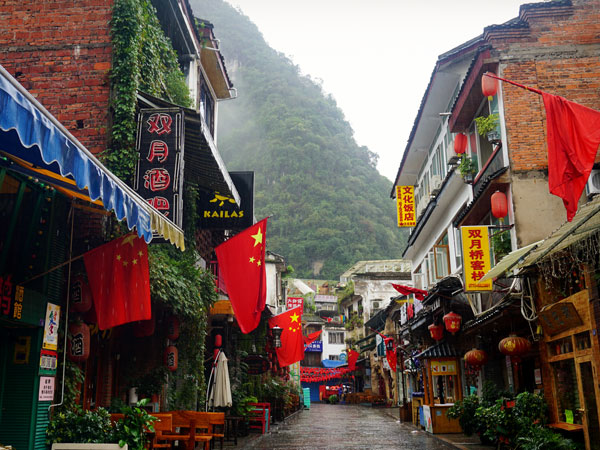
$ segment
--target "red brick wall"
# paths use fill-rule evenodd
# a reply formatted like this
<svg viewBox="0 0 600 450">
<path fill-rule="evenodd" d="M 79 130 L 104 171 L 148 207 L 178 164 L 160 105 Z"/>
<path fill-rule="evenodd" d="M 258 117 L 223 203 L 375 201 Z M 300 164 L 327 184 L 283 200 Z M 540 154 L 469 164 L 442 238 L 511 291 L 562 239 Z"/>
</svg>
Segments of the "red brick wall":
<svg viewBox="0 0 600 450">
<path fill-rule="evenodd" d="M 107 144 L 109 85 L 108 72 L 111 66 L 110 22 L 112 0 L 7 0 L 0 3 L 0 63 L 14 76 L 76 137 L 92 152 L 97 153 L 104 150 Z"/>
<path fill-rule="evenodd" d="M 529 28 L 516 31 L 486 29 L 486 37 L 494 47 L 493 54 L 499 58 L 501 70 L 504 77 L 566 98 L 589 107 L 600 110 L 600 60 L 597 56 L 600 52 L 600 0 L 573 1 L 573 6 L 524 8 L 520 17 L 528 23 Z M 502 84 L 508 142 L 510 150 L 511 170 L 516 171 L 543 170 L 547 168 L 545 112 L 541 96 L 507 84 Z"/>
</svg>

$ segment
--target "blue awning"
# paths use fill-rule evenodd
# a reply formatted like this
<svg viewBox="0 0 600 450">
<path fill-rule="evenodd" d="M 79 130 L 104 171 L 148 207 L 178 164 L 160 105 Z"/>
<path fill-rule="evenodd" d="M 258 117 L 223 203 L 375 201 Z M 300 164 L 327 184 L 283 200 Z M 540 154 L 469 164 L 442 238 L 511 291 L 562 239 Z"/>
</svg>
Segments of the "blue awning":
<svg viewBox="0 0 600 450">
<path fill-rule="evenodd" d="M 74 182 L 79 190 L 85 190 L 92 201 L 100 200 L 107 211 L 113 211 L 119 221 L 125 219 L 129 230 L 136 228 L 138 235 L 149 243 L 155 234 L 163 237 L 183 250 L 184 242 L 182 230 L 149 204 L 121 180 L 101 164 L 92 153 L 88 150 L 0 65 L 0 151 L 26 162 L 37 168 L 50 171 Z"/>
<path fill-rule="evenodd" d="M 347 364 L 347 362 L 345 361 L 333 360 L 327 359 L 323 359 L 321 362 L 324 368 L 336 368 Z"/>
</svg>

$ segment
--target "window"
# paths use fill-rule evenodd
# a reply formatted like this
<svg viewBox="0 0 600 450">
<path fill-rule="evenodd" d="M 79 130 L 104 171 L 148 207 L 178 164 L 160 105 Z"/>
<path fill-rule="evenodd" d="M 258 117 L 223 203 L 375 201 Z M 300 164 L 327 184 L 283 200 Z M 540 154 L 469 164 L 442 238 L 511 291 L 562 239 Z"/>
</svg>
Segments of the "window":
<svg viewBox="0 0 600 450">
<path fill-rule="evenodd" d="M 344 333 L 342 332 L 329 332 L 328 335 L 328 343 L 331 344 L 343 344 L 344 342 Z"/>
<path fill-rule="evenodd" d="M 457 268 L 462 266 L 462 245 L 461 232 L 460 228 L 454 228 L 454 240 L 455 256 L 456 266 Z"/>
<path fill-rule="evenodd" d="M 444 235 L 438 242 L 434 247 L 435 271 L 436 279 L 440 279 L 450 274 L 450 269 L 449 250 L 448 243 L 448 237 L 445 233 Z"/>
<path fill-rule="evenodd" d="M 429 284 L 433 284 L 434 283 L 436 279 L 435 274 L 435 263 L 434 252 L 429 250 L 427 258 L 428 262 L 428 280 Z"/>
<path fill-rule="evenodd" d="M 201 116 L 208 127 L 212 136 L 214 136 L 214 101 L 211 94 L 210 90 L 205 79 L 201 73 L 200 101 L 200 112 Z"/>
</svg>

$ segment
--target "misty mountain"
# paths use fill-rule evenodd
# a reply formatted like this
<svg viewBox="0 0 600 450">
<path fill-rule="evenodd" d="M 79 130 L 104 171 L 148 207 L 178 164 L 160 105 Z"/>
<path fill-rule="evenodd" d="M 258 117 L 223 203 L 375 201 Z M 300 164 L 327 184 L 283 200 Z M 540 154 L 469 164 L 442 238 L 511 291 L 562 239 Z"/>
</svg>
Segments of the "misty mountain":
<svg viewBox="0 0 600 450">
<path fill-rule="evenodd" d="M 283 255 L 296 271 L 296 276 L 334 279 L 358 260 L 400 258 L 408 235 L 396 227 L 395 204 L 389 196 L 393 184 L 376 170 L 377 155 L 355 142 L 352 129 L 332 97 L 324 93 L 320 85 L 309 77 L 301 75 L 299 67 L 282 54 L 269 47 L 257 27 L 247 17 L 222 0 L 190 0 L 197 20 L 205 19 L 213 24 L 228 71 L 238 91 L 238 99 L 219 103 L 218 148 L 229 170 L 255 170 L 255 215 L 258 219 L 271 214 L 267 232 L 267 246 L 270 251 Z M 369 95 L 367 87 L 357 87 L 357 95 Z"/>
</svg>

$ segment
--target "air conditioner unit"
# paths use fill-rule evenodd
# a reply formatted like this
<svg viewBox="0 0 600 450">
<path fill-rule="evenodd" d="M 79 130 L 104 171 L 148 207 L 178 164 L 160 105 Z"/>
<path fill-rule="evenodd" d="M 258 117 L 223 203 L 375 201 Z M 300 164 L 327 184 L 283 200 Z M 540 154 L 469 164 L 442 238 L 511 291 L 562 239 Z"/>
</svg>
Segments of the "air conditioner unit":
<svg viewBox="0 0 600 450">
<path fill-rule="evenodd" d="M 600 193 L 600 170 L 592 170 L 588 179 L 586 187 L 587 193 L 589 195 L 597 194 Z"/>
<path fill-rule="evenodd" d="M 440 193 L 439 192 L 442 184 L 442 180 L 441 176 L 437 175 L 432 175 L 431 178 L 430 182 L 431 188 L 430 195 L 435 196 Z"/>
</svg>

